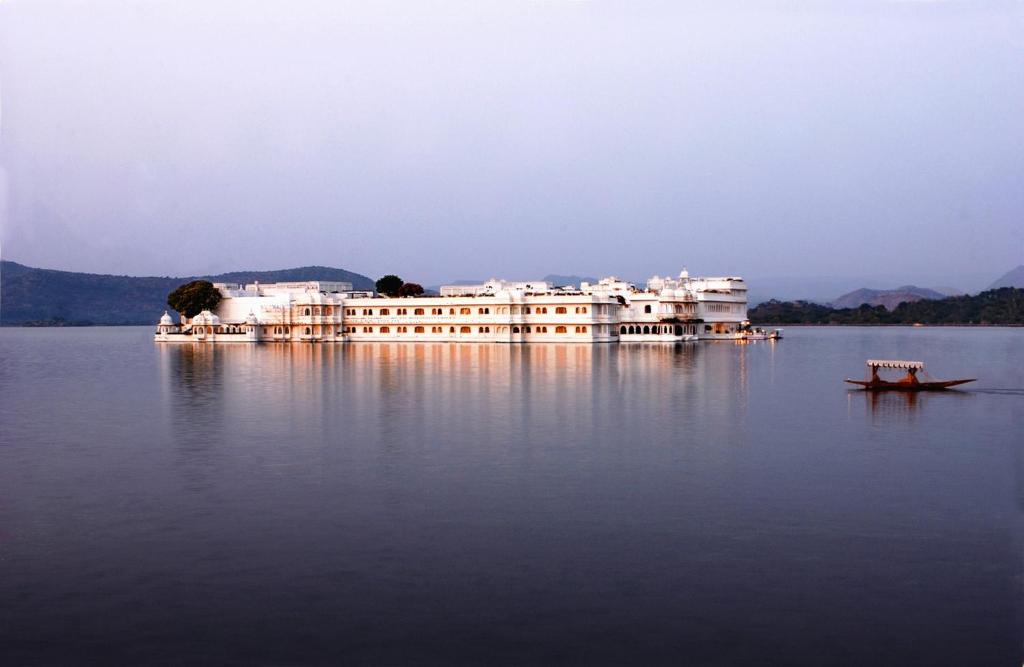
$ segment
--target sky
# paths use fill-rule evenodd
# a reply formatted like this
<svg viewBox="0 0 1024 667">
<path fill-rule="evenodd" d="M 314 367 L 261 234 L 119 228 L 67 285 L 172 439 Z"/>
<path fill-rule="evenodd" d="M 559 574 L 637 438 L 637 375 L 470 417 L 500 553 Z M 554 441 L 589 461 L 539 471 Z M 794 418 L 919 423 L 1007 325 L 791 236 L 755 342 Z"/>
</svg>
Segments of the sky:
<svg viewBox="0 0 1024 667">
<path fill-rule="evenodd" d="M 987 283 L 1024 260 L 1024 2 L 559 2 L 552 0 L 489 2 L 58 2 L 11 0 L 0 3 L 0 252 L 3 258 L 41 267 L 133 275 L 184 275 L 321 264 L 376 276 L 393 272 L 427 285 L 463 278 L 535 278 L 550 273 L 639 277 L 680 271 L 813 281 L 826 277 L 963 286 L 971 280 Z"/>
</svg>

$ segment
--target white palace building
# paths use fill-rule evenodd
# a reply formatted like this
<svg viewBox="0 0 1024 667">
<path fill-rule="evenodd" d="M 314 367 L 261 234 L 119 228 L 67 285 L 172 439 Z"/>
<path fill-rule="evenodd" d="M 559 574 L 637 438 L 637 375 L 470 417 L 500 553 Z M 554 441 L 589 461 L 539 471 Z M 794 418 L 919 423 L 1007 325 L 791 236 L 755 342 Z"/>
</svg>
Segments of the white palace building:
<svg viewBox="0 0 1024 667">
<path fill-rule="evenodd" d="M 543 281 L 513 282 L 492 279 L 480 285 L 442 286 L 439 296 L 388 298 L 364 291 L 353 291 L 351 283 L 318 281 L 263 284 L 215 284 L 223 298 L 215 309 L 175 323 L 166 311 L 158 323 L 155 340 L 169 342 L 292 342 L 425 341 L 440 342 L 561 343 L 668 342 L 743 338 L 747 329 L 747 287 L 740 277 L 696 278 L 683 271 L 678 278 L 652 277 L 643 289 L 613 277 L 577 286 L 554 286 Z"/>
</svg>

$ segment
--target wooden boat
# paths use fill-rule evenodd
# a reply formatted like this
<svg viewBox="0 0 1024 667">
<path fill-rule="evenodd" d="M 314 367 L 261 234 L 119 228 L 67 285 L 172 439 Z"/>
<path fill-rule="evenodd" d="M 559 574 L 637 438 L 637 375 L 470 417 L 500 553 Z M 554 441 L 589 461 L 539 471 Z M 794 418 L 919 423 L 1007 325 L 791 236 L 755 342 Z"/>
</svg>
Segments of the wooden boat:
<svg viewBox="0 0 1024 667">
<path fill-rule="evenodd" d="M 873 391 L 886 390 L 911 391 L 922 391 L 941 390 L 954 386 L 975 381 L 975 379 L 941 380 L 920 380 L 917 376 L 918 372 L 923 372 L 924 363 L 919 361 L 885 360 L 874 360 L 870 359 L 866 362 L 871 371 L 871 377 L 866 380 L 860 380 L 846 379 L 845 382 L 860 386 L 865 390 Z M 898 380 L 884 380 L 879 375 L 879 368 L 906 370 L 906 374 Z"/>
</svg>

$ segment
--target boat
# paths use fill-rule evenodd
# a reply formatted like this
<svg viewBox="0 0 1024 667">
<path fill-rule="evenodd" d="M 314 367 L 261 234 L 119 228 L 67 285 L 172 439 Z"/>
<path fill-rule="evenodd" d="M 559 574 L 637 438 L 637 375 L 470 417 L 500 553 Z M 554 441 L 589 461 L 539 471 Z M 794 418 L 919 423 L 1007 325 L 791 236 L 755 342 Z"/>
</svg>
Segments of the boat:
<svg viewBox="0 0 1024 667">
<path fill-rule="evenodd" d="M 745 341 L 762 340 L 777 340 L 783 337 L 781 329 L 776 329 L 768 330 L 758 327 L 742 329 L 737 335 L 737 339 Z"/>
<path fill-rule="evenodd" d="M 888 360 L 869 359 L 866 363 L 870 370 L 870 378 L 866 380 L 856 380 L 847 378 L 845 382 L 859 386 L 868 391 L 890 390 L 905 391 L 924 391 L 943 390 L 947 388 L 975 381 L 975 379 L 939 380 L 921 380 L 917 377 L 919 372 L 924 373 L 924 363 L 920 361 Z M 890 369 L 905 370 L 906 374 L 897 380 L 884 380 L 879 375 L 879 369 Z"/>
</svg>

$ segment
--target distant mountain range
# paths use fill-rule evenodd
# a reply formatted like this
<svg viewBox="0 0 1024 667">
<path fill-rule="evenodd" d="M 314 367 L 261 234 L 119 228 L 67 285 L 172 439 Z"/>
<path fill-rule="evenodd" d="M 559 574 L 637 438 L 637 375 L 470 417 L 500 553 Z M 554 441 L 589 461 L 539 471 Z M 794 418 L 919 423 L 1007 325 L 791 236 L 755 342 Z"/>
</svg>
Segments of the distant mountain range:
<svg viewBox="0 0 1024 667">
<path fill-rule="evenodd" d="M 995 289 L 1003 287 L 1013 287 L 1024 288 L 1024 265 L 1019 265 L 999 278 L 990 285 L 988 289 Z"/>
<path fill-rule="evenodd" d="M 207 276 L 169 277 L 138 277 L 83 273 L 35 268 L 3 260 L 0 264 L 0 325 L 85 325 L 129 325 L 154 323 L 166 308 L 166 295 L 180 284 L 201 278 L 216 282 L 236 283 L 316 280 L 352 282 L 354 289 L 374 289 L 374 281 L 363 275 L 342 269 L 319 266 L 311 266 L 272 271 L 239 271 Z"/>
<path fill-rule="evenodd" d="M 892 311 L 881 305 L 872 306 L 864 304 L 854 308 L 835 308 L 805 301 L 768 301 L 748 310 L 749 319 L 756 324 L 857 324 L 861 325 L 882 324 L 979 324 L 1024 325 L 1024 289 L 1007 287 L 982 292 L 976 295 L 964 295 L 899 303 Z"/>
<path fill-rule="evenodd" d="M 912 285 L 905 285 L 894 289 L 884 290 L 861 288 L 845 294 L 832 301 L 829 305 L 833 308 L 839 309 L 846 308 L 856 308 L 865 303 L 871 306 L 883 306 L 889 310 L 894 310 L 901 302 L 913 302 L 925 299 L 941 299 L 949 296 L 933 289 L 919 287 Z"/>
</svg>

